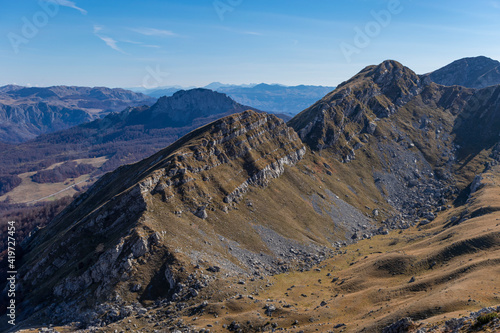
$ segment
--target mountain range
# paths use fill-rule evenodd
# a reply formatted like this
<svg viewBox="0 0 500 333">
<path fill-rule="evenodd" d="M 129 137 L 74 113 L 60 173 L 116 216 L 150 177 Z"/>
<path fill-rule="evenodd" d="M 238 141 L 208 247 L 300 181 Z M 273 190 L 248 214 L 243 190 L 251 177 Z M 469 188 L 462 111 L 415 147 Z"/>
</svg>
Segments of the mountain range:
<svg viewBox="0 0 500 333">
<path fill-rule="evenodd" d="M 111 112 L 122 111 L 125 107 L 133 106 L 152 105 L 156 99 L 142 94 L 117 88 L 113 89 L 101 87 L 79 87 L 57 86 L 44 88 L 10 85 L 0 87 L 0 141 L 12 143 L 17 143 L 33 139 L 38 135 L 57 131 L 81 124 L 101 117 Z"/>
<path fill-rule="evenodd" d="M 18 318 L 25 327 L 39 327 L 48 321 L 70 329 L 99 327 L 103 330 L 257 331 L 283 329 L 294 331 L 409 332 L 489 327 L 493 330 L 500 303 L 498 271 L 500 256 L 499 210 L 500 152 L 500 85 L 476 89 L 450 83 L 446 86 L 433 82 L 432 75 L 419 75 L 396 61 L 390 60 L 367 67 L 286 123 L 272 114 L 238 110 L 238 105 L 204 89 L 193 92 L 206 97 L 182 99 L 188 92 L 159 100 L 153 107 L 128 110 L 78 128 L 105 128 L 109 122 L 135 126 L 139 120 L 140 132 L 152 131 L 161 120 L 183 126 L 189 117 L 168 112 L 158 117 L 157 109 L 168 110 L 179 102 L 198 115 L 207 116 L 206 108 L 188 103 L 211 98 L 227 102 L 231 111 L 238 111 L 196 129 L 137 164 L 128 164 L 102 177 L 49 224 L 26 239 L 22 245 L 23 257 L 18 272 Z M 109 134 L 110 141 L 123 134 Z"/>
</svg>

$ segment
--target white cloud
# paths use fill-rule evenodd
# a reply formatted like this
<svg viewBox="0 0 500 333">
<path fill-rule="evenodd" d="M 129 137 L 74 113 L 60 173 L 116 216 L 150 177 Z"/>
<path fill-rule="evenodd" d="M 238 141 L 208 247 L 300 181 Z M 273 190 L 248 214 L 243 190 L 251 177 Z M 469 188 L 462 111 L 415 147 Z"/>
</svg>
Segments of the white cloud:
<svg viewBox="0 0 500 333">
<path fill-rule="evenodd" d="M 102 36 L 96 35 L 102 40 L 111 48 L 122 53 L 126 53 L 118 47 L 117 42 L 117 41 L 109 37 L 105 36 Z"/>
<path fill-rule="evenodd" d="M 121 42 L 128 43 L 136 45 L 141 45 L 144 43 L 140 42 L 131 40 L 121 40 Z"/>
<path fill-rule="evenodd" d="M 496 9 L 500 9 L 500 1 L 491 1 L 491 3 L 492 7 Z"/>
<path fill-rule="evenodd" d="M 249 31 L 244 31 L 241 33 L 249 35 L 262 36 L 262 34 L 257 32 Z"/>
<path fill-rule="evenodd" d="M 178 35 L 173 32 L 168 30 L 164 30 L 152 28 L 131 28 L 130 30 L 143 35 L 150 36 L 169 37 L 177 36 Z"/>
<path fill-rule="evenodd" d="M 118 45 L 118 41 L 110 37 L 100 34 L 104 28 L 104 26 L 96 24 L 94 24 L 93 28 L 93 32 L 95 36 L 96 36 L 103 41 L 112 49 L 124 54 L 128 54 L 122 50 Z"/>
<path fill-rule="evenodd" d="M 151 48 L 162 48 L 158 45 L 148 44 L 143 44 L 145 43 L 131 40 L 126 39 L 128 40 L 120 40 L 120 42 L 129 43 L 129 44 L 138 45 L 142 47 Z"/>
<path fill-rule="evenodd" d="M 47 1 L 55 2 L 58 4 L 62 6 L 63 6 L 75 9 L 79 11 L 84 15 L 86 15 L 88 12 L 84 9 L 81 8 L 77 6 L 75 2 L 67 0 L 44 0 Z"/>
</svg>

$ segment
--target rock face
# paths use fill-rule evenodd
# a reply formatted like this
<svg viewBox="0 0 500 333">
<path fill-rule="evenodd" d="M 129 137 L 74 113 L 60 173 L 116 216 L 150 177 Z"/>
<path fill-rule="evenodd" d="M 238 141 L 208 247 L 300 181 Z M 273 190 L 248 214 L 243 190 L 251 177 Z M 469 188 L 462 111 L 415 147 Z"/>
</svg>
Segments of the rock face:
<svg viewBox="0 0 500 333">
<path fill-rule="evenodd" d="M 53 132 L 93 120 L 111 112 L 120 111 L 130 106 L 152 105 L 155 99 L 145 95 L 122 89 L 112 89 L 101 87 L 90 88 L 86 87 L 73 87 L 59 86 L 44 88 L 31 88 L 9 85 L 0 88 L 0 141 L 16 143 L 31 139 L 40 134 Z"/>
<path fill-rule="evenodd" d="M 99 180 L 87 193 L 81 196 L 47 227 L 36 234 L 24 248 L 31 254 L 27 257 L 20 274 L 20 290 L 25 291 L 24 314 L 28 315 L 33 310 L 28 304 L 40 304 L 42 298 L 53 299 L 51 303 L 42 303 L 46 310 L 41 316 L 49 316 L 57 321 L 83 320 L 92 321 L 98 311 L 92 308 L 87 318 L 86 307 L 79 301 L 84 300 L 89 304 L 97 305 L 111 302 L 117 306 L 126 306 L 130 291 L 141 294 L 146 292 L 140 286 L 149 286 L 157 291 L 156 297 L 189 297 L 194 294 L 185 284 L 203 286 L 210 278 L 192 274 L 191 263 L 200 261 L 220 268 L 212 271 L 216 274 L 221 270 L 230 274 L 253 271 L 258 261 L 248 262 L 246 258 L 252 256 L 271 264 L 275 255 L 259 255 L 253 240 L 260 234 L 257 230 L 245 235 L 247 244 L 233 234 L 238 231 L 227 227 L 225 223 L 236 224 L 238 205 L 248 191 L 265 187 L 284 172 L 287 166 L 292 166 L 304 156 L 306 149 L 296 133 L 281 120 L 271 115 L 248 111 L 226 117 L 193 132 L 169 147 L 139 163 L 122 167 Z M 207 241 L 218 242 L 205 250 Z M 234 248 L 234 254 L 227 254 L 228 247 Z M 72 299 L 71 306 L 64 302 Z"/>
<path fill-rule="evenodd" d="M 458 85 L 470 88 L 483 88 L 494 85 L 500 84 L 500 62 L 483 56 L 478 57 L 464 58 L 456 61 L 442 68 L 428 74 L 429 78 L 436 83 L 447 86 Z"/>
<path fill-rule="evenodd" d="M 160 128 L 166 123 L 173 127 L 180 127 L 191 123 L 193 119 L 199 118 L 203 118 L 215 115 L 219 116 L 242 112 L 250 108 L 239 104 L 224 94 L 205 89 L 199 88 L 186 91 L 182 90 L 176 93 L 171 97 L 161 97 L 155 105 L 151 108 L 146 116 L 151 117 L 151 124 L 157 124 Z"/>
</svg>

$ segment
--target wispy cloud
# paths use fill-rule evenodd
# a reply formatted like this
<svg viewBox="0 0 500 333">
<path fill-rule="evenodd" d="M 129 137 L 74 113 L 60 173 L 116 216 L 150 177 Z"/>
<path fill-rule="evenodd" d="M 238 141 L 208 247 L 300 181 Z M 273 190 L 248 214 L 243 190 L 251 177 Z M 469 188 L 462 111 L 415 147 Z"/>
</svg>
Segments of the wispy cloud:
<svg viewBox="0 0 500 333">
<path fill-rule="evenodd" d="M 106 43 L 106 45 L 115 50 L 121 53 L 126 54 L 118 45 L 118 42 L 114 39 L 110 37 L 100 34 L 100 32 L 105 28 L 102 26 L 98 25 L 94 25 L 93 29 L 94 35 Z"/>
<path fill-rule="evenodd" d="M 62 6 L 63 6 L 75 9 L 79 11 L 84 15 L 86 15 L 88 12 L 84 9 L 77 6 L 75 2 L 67 0 L 46 0 L 44 1 L 50 2 L 54 2 Z"/>
<path fill-rule="evenodd" d="M 496 9 L 500 9 L 500 1 L 491 1 L 491 6 Z"/>
<path fill-rule="evenodd" d="M 258 32 L 250 31 L 244 31 L 240 33 L 243 33 L 241 34 L 253 35 L 258 36 L 262 36 L 262 34 Z"/>
<path fill-rule="evenodd" d="M 128 40 L 121 40 L 122 42 L 136 45 L 140 45 L 144 43 L 140 42 L 131 40 L 126 39 Z"/>
<path fill-rule="evenodd" d="M 97 37 L 98 37 L 102 40 L 111 48 L 115 50 L 124 54 L 127 54 L 117 46 L 117 41 L 110 37 L 97 35 Z"/>
<path fill-rule="evenodd" d="M 238 34 L 246 35 L 259 36 L 264 36 L 264 34 L 260 32 L 248 30 L 241 30 L 223 26 L 218 26 L 217 28 L 231 33 Z"/>
<path fill-rule="evenodd" d="M 94 25 L 93 28 L 94 34 L 96 34 L 103 30 L 104 27 L 99 25 Z"/>
<path fill-rule="evenodd" d="M 170 37 L 173 37 L 178 35 L 169 30 L 165 30 L 152 28 L 130 28 L 130 30 L 143 35 L 148 36 Z"/>
<path fill-rule="evenodd" d="M 128 40 L 119 40 L 122 42 L 131 44 L 136 45 L 147 48 L 161 48 L 161 46 L 157 45 L 149 44 L 145 44 L 142 42 L 141 42 L 130 40 L 126 39 Z"/>
</svg>

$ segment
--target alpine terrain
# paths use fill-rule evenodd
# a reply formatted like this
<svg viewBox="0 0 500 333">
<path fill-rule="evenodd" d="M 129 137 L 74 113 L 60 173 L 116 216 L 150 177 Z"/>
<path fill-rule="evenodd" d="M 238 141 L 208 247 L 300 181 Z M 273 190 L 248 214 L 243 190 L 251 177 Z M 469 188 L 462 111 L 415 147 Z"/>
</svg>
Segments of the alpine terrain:
<svg viewBox="0 0 500 333">
<path fill-rule="evenodd" d="M 499 331 L 500 293 L 500 164 L 500 85 L 472 88 L 458 82 L 438 84 L 432 75 L 419 75 L 396 61 L 390 60 L 367 67 L 286 123 L 274 115 L 241 109 L 196 129 L 142 161 L 123 166 L 103 176 L 44 227 L 22 242 L 22 257 L 17 275 L 17 330 L 37 328 L 56 331 L 121 332 L 253 332 L 282 330 L 292 332 L 461 332 Z M 176 103 L 164 98 L 151 108 L 135 109 L 105 117 L 101 122 L 119 121 L 125 126 L 137 124 L 152 131 L 164 120 L 182 127 L 191 115 L 156 112 Z M 192 107 L 197 116 L 207 117 L 210 107 Z M 192 98 L 193 106 L 209 97 Z"/>
</svg>

